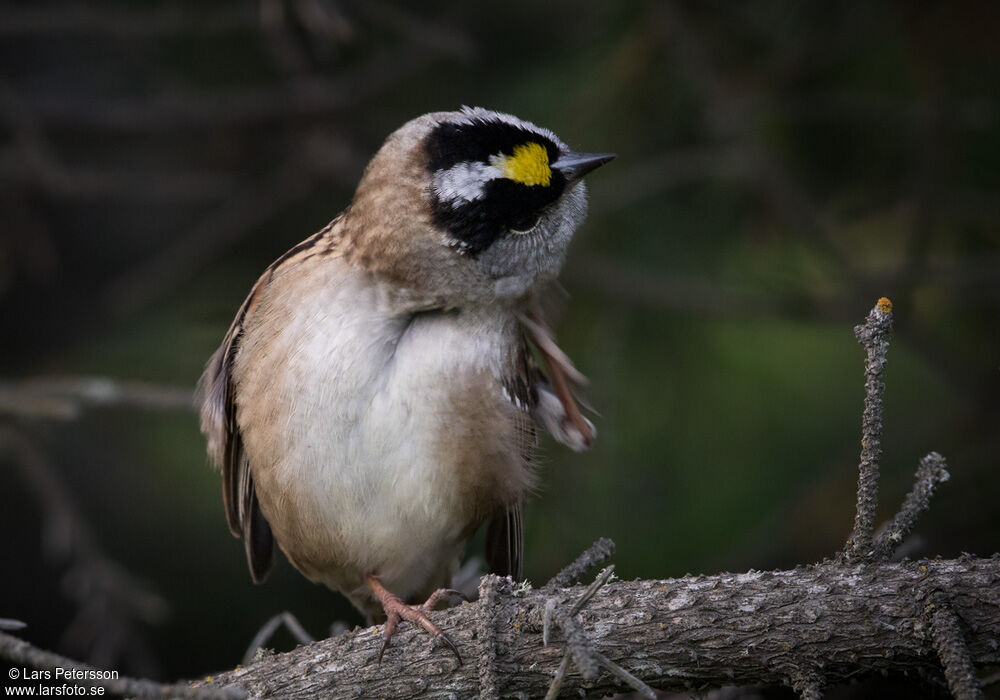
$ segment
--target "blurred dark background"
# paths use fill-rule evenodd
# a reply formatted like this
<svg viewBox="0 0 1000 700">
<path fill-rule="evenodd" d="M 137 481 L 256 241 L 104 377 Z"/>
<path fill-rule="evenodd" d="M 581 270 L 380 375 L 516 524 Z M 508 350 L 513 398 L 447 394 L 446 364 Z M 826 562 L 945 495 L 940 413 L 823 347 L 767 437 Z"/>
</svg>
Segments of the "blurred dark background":
<svg viewBox="0 0 1000 700">
<path fill-rule="evenodd" d="M 241 548 L 225 529 L 218 476 L 209 469 L 188 395 L 249 287 L 270 261 L 329 221 L 347 204 L 362 168 L 387 134 L 416 114 L 470 104 L 511 112 L 555 131 L 574 148 L 618 152 L 619 159 L 590 178 L 591 214 L 575 240 L 563 276 L 569 299 L 557 328 L 562 345 L 592 381 L 587 391 L 600 435 L 593 451 L 576 456 L 546 439 L 543 490 L 527 511 L 526 575 L 541 583 L 602 534 L 617 541 L 616 569 L 623 578 L 794 566 L 830 555 L 842 544 L 853 522 L 864 357 L 851 332 L 882 294 L 895 302 L 895 338 L 888 368 L 881 515 L 890 517 L 909 487 L 919 458 L 932 449 L 946 454 L 952 476 L 919 524 L 910 556 L 995 552 L 1000 544 L 998 393 L 1000 386 L 1000 113 L 997 3 L 838 2 L 430 2 L 406 4 L 389 0 L 262 0 L 255 2 L 37 2 L 0 5 L 0 562 L 0 614 L 30 623 L 23 636 L 42 646 L 127 672 L 161 678 L 193 677 L 234 665 L 267 617 L 289 609 L 318 637 L 336 620 L 359 621 L 345 600 L 309 583 L 282 561 L 262 588 L 250 585 Z"/>
</svg>

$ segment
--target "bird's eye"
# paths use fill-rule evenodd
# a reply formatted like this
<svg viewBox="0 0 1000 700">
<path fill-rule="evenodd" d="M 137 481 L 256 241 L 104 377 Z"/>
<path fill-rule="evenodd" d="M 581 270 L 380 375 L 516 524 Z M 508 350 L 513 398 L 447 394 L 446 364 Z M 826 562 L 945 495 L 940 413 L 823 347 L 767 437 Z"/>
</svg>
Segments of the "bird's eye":
<svg viewBox="0 0 1000 700">
<path fill-rule="evenodd" d="M 537 226 L 540 220 L 541 216 L 540 214 L 533 216 L 516 223 L 510 229 L 511 233 L 518 234 L 524 234 L 529 232 Z"/>
</svg>

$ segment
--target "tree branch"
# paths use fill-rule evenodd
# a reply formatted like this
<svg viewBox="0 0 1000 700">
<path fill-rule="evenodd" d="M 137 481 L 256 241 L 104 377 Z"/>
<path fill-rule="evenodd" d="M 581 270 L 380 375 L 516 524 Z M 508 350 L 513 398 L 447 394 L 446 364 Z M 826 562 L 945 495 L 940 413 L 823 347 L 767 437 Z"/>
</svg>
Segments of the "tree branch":
<svg viewBox="0 0 1000 700">
<path fill-rule="evenodd" d="M 579 624 L 593 649 L 646 684 L 664 690 L 692 690 L 720 685 L 747 684 L 789 685 L 804 678 L 802 697 L 815 697 L 819 682 L 814 669 L 821 669 L 825 684 L 836 684 L 866 673 L 895 671 L 922 675 L 943 683 L 925 609 L 936 590 L 949 590 L 953 615 L 965 621 L 969 662 L 978 665 L 999 663 L 1000 653 L 992 644 L 1000 634 L 1000 555 L 988 559 L 967 557 L 952 561 L 882 562 L 860 566 L 834 560 L 791 570 L 609 583 L 578 614 Z M 405 625 L 380 666 L 376 660 L 381 640 L 377 628 L 360 629 L 216 676 L 210 686 L 243 688 L 252 697 L 296 696 L 351 697 L 447 696 L 468 697 L 481 694 L 482 657 L 470 654 L 463 665 L 430 645 L 421 631 Z M 461 649 L 476 649 L 484 615 L 500 623 L 494 628 L 497 696 L 523 695 L 537 697 L 544 695 L 564 658 L 564 641 L 543 645 L 544 612 L 552 593 L 544 589 L 524 591 L 510 580 L 494 579 L 495 595 L 439 613 L 436 620 Z M 622 691 L 622 681 L 603 669 L 590 681 L 570 665 L 563 678 L 561 695 Z M 556 596 L 566 606 L 581 597 L 584 587 L 560 589 Z"/>
</svg>

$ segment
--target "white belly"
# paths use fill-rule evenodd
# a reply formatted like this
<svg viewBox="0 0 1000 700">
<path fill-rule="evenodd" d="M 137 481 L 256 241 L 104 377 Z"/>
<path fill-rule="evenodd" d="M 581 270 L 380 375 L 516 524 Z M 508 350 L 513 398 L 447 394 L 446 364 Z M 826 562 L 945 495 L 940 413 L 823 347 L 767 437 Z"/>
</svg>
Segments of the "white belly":
<svg viewBox="0 0 1000 700">
<path fill-rule="evenodd" d="M 388 589 L 403 597 L 444 583 L 447 570 L 473 529 L 497 508 L 519 498 L 531 480 L 518 452 L 515 410 L 503 395 L 500 378 L 511 374 L 517 330 L 513 317 L 499 313 L 422 314 L 412 319 L 383 312 L 376 290 L 348 278 L 302 281 L 293 295 L 263 299 L 246 331 L 236 363 L 238 417 L 261 506 L 283 550 L 304 575 L 350 594 L 366 573 L 378 573 Z"/>
</svg>

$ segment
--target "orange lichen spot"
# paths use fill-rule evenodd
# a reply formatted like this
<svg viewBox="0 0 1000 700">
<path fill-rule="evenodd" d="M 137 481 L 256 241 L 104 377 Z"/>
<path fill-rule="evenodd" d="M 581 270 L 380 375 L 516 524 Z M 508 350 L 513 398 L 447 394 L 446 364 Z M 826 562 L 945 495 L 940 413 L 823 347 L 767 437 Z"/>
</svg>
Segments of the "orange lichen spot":
<svg viewBox="0 0 1000 700">
<path fill-rule="evenodd" d="M 889 313 L 892 311 L 893 305 L 890 299 L 886 297 L 881 297 L 877 302 L 876 306 L 879 311 L 883 313 Z"/>
</svg>

